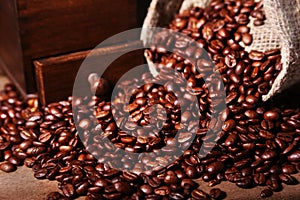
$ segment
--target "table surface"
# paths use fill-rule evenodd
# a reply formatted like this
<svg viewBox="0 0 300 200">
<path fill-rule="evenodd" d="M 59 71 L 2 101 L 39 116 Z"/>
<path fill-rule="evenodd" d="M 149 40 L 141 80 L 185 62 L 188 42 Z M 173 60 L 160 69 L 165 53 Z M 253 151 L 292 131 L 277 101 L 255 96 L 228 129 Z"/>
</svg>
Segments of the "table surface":
<svg viewBox="0 0 300 200">
<path fill-rule="evenodd" d="M 9 174 L 0 171 L 0 200 L 41 200 L 46 199 L 46 195 L 51 192 L 55 191 L 59 191 L 57 188 L 57 181 L 39 180 L 34 178 L 32 170 L 23 166 L 19 167 L 17 171 Z M 257 187 L 250 189 L 243 189 L 239 188 L 233 184 L 228 182 L 224 182 L 214 187 L 221 189 L 227 193 L 227 200 L 247 200 L 260 199 L 259 195 L 261 191 L 265 187 Z M 272 197 L 268 198 L 274 200 L 293 200 L 300 199 L 300 183 L 299 185 L 291 186 L 283 185 L 284 188 L 283 191 L 275 193 Z M 201 180 L 197 180 L 200 184 L 200 189 L 204 190 L 205 192 L 209 192 L 211 188 L 207 184 Z M 8 82 L 7 78 L 0 75 L 0 88 L 3 88 L 4 84 Z M 300 182 L 300 174 L 296 174 L 295 176 Z M 84 196 L 78 199 L 80 200 L 84 200 Z"/>
</svg>

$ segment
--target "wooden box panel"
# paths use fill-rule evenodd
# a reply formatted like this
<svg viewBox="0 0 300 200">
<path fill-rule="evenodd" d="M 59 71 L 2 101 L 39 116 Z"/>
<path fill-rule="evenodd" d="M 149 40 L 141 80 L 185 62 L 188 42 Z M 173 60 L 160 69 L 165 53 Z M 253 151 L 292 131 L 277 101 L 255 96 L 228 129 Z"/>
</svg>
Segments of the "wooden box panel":
<svg viewBox="0 0 300 200">
<path fill-rule="evenodd" d="M 24 88 L 25 84 L 25 77 L 23 71 L 23 56 L 22 54 L 20 37 L 18 30 L 18 21 L 16 11 L 16 6 L 15 1 L 5 0 L 1 0 L 0 5 L 0 66 L 3 70 L 16 85 L 19 89 Z"/>
<path fill-rule="evenodd" d="M 43 0 L 18 0 L 18 13 L 21 38 L 22 38 L 22 47 L 24 52 L 24 56 L 29 56 L 32 58 L 38 58 L 50 56 L 92 48 L 107 38 L 123 31 L 137 27 L 137 9 L 136 0 L 115 0 L 111 1 L 103 0 L 78 0 L 74 1 L 50 0 L 47 1 Z M 116 43 L 121 41 L 115 41 Z"/>
<path fill-rule="evenodd" d="M 42 102 L 45 106 L 45 104 L 65 99 L 72 94 L 73 86 L 74 81 L 78 70 L 83 61 L 86 57 L 91 51 L 87 50 L 88 51 L 83 51 L 64 55 L 60 56 L 47 58 L 34 61 L 37 76 L 38 86 L 38 92 Z M 117 82 L 121 76 L 127 72 L 130 68 L 144 64 L 143 50 L 138 50 L 123 55 L 112 63 L 107 69 L 103 75 L 107 79 L 113 84 Z M 142 42 L 138 41 L 127 44 L 116 45 L 105 48 L 101 48 L 97 49 L 97 55 L 105 55 L 106 58 L 113 56 L 117 53 L 122 52 L 126 52 L 127 48 L 135 47 L 137 49 L 142 48 Z M 82 83 L 82 87 L 85 87 L 89 88 L 88 75 L 94 71 L 85 70 L 84 76 L 86 77 L 86 82 Z M 90 94 L 90 91 L 85 91 L 89 94 Z"/>
</svg>

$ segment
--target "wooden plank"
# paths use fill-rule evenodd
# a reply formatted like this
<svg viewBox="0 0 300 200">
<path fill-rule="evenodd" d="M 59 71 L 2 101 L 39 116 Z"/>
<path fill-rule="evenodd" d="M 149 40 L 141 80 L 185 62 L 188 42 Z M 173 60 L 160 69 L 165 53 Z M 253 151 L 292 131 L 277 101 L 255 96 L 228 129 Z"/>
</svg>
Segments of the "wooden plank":
<svg viewBox="0 0 300 200">
<path fill-rule="evenodd" d="M 109 37 L 126 30 L 136 27 L 137 23 L 136 8 L 136 0 L 116 0 L 112 1 L 102 0 L 70 0 L 66 1 L 56 0 L 47 1 L 43 0 L 36 0 L 32 1 L 24 0 L 18 0 L 18 7 L 20 26 L 20 32 L 22 39 L 22 44 L 24 55 L 34 59 L 69 53 L 81 50 L 94 48 L 98 44 Z M 121 41 L 113 41 L 117 43 Z"/>
<path fill-rule="evenodd" d="M 48 103 L 60 100 L 65 99 L 72 94 L 73 86 L 77 72 L 79 68 L 83 61 L 86 57 L 92 50 L 83 51 L 59 56 L 36 60 L 34 62 L 36 73 L 37 78 L 38 92 L 40 96 L 41 100 L 44 105 Z M 127 71 L 131 68 L 139 65 L 144 64 L 143 50 L 138 50 L 140 51 L 135 51 L 125 54 L 113 62 L 109 67 L 106 72 L 103 76 L 113 83 L 117 82 L 120 77 Z M 130 48 L 134 46 L 138 48 L 142 48 L 142 42 L 138 41 L 127 44 L 122 44 L 98 49 L 96 54 L 94 50 L 92 54 L 98 55 L 104 55 L 108 58 L 115 55 L 120 52 L 126 52 L 127 48 Z M 89 74 L 95 71 L 90 71 L 86 70 L 83 75 L 87 79 Z M 87 80 L 85 83 L 82 83 L 82 87 L 88 87 L 89 84 Z"/>
</svg>

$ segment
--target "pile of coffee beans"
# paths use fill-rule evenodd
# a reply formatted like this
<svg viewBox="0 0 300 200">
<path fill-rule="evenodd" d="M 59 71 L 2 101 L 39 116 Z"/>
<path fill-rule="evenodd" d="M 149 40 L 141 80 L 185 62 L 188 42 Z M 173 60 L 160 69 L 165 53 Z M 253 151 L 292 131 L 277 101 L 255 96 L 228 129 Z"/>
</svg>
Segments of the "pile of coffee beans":
<svg viewBox="0 0 300 200">
<path fill-rule="evenodd" d="M 0 171 L 12 172 L 22 165 L 32 168 L 35 178 L 42 179 L 56 180 L 61 193 L 53 192 L 47 196 L 47 200 L 70 199 L 85 195 L 87 200 L 100 199 L 222 199 L 227 195 L 216 187 L 206 194 L 195 180 L 201 178 L 210 186 L 214 186 L 224 181 L 234 182 L 240 188 L 251 188 L 257 186 L 265 186 L 260 197 L 268 197 L 282 189 L 282 184 L 297 184 L 298 182 L 293 176 L 300 168 L 300 109 L 288 109 L 287 106 L 278 107 L 262 101 L 262 95 L 266 95 L 281 69 L 281 58 L 279 49 L 265 52 L 252 51 L 248 53 L 243 47 L 251 44 L 252 38 L 248 25 L 251 21 L 258 26 L 263 24 L 265 19 L 262 4 L 251 0 L 214 0 L 205 8 L 193 8 L 177 16 L 170 25 L 171 29 L 185 34 L 197 41 L 195 45 L 183 37 L 161 33 L 156 38 L 157 44 L 146 52 L 157 65 L 161 75 L 154 77 L 148 72 L 133 80 L 123 81 L 118 87 L 117 97 L 111 102 L 104 100 L 102 94 L 107 94 L 105 79 L 101 79 L 101 84 L 93 84 L 92 92 L 98 91 L 97 96 L 85 97 L 74 97 L 42 107 L 35 96 L 22 101 L 13 85 L 7 85 L 0 94 Z M 164 156 L 134 157 L 135 153 L 154 153 L 164 148 Z M 220 114 L 214 110 L 212 104 L 221 104 L 223 98 L 227 107 Z M 186 82 L 169 74 L 167 69 L 175 69 Z M 178 147 L 185 149 L 179 157 L 173 156 L 172 152 Z M 125 167 L 123 171 L 113 168 L 121 163 Z M 210 123 L 214 125 L 215 132 L 209 133 Z M 176 95 L 175 88 L 183 92 L 182 96 Z M 221 116 L 217 119 L 212 118 L 215 112 Z M 154 123 L 157 129 L 146 129 Z M 120 149 L 133 154 L 120 154 Z M 211 72 L 219 72 L 220 80 Z M 173 53 L 166 51 L 170 46 L 174 49 Z M 199 121 L 190 120 L 199 115 Z M 194 110 L 195 99 L 199 107 Z M 102 142 L 106 137 L 111 142 Z M 222 88 L 227 96 L 222 96 Z M 185 127 L 187 131 L 179 133 Z M 205 49 L 210 57 L 205 56 Z"/>
</svg>

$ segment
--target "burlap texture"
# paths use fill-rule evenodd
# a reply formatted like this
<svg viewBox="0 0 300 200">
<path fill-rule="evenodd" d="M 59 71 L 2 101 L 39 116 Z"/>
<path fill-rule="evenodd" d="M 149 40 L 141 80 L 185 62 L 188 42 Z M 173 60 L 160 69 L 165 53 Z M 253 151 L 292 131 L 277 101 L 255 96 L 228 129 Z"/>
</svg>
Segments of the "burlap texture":
<svg viewBox="0 0 300 200">
<path fill-rule="evenodd" d="M 253 42 L 250 47 L 246 47 L 246 51 L 254 50 L 265 51 L 276 48 L 280 48 L 281 50 L 283 68 L 282 70 L 276 79 L 270 91 L 267 95 L 263 96 L 263 100 L 267 100 L 275 94 L 287 88 L 300 80 L 300 67 L 298 67 L 300 63 L 299 55 L 300 53 L 300 0 L 263 0 L 263 4 L 266 17 L 265 24 L 262 26 L 254 26 L 252 19 L 249 25 L 253 38 Z M 209 0 L 152 0 L 146 19 L 145 19 L 143 27 L 166 27 L 171 22 L 175 15 L 194 6 L 205 7 L 209 2 Z M 141 38 L 142 40 L 147 42 L 152 36 L 151 31 L 142 31 Z M 151 71 L 156 71 L 153 69 L 153 64 L 147 59 L 150 65 Z"/>
</svg>

